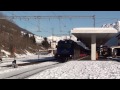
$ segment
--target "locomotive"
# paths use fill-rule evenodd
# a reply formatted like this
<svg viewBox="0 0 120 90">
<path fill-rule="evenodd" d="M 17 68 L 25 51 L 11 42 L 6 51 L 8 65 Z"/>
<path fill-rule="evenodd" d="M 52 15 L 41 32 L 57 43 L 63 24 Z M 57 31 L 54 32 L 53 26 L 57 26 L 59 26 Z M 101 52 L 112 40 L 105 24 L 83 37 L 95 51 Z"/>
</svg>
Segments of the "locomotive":
<svg viewBox="0 0 120 90">
<path fill-rule="evenodd" d="M 87 50 L 83 48 L 83 47 L 78 44 L 76 44 L 78 43 L 72 40 L 60 40 L 58 43 L 57 47 L 56 45 L 57 50 L 55 56 L 55 57 L 58 61 L 63 62 L 67 61 L 71 59 L 77 59 L 81 57 L 79 56 L 85 55 L 83 56 L 87 55 Z"/>
</svg>

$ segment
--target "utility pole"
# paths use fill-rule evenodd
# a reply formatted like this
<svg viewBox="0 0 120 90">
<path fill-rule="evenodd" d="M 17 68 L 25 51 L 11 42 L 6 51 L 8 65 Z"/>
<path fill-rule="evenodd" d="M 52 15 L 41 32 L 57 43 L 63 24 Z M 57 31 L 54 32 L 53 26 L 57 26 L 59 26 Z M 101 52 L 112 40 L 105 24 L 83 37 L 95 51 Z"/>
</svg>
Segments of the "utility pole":
<svg viewBox="0 0 120 90">
<path fill-rule="evenodd" d="M 95 15 L 93 15 L 94 25 L 92 26 L 96 27 L 95 22 L 96 24 L 96 19 Z"/>
<path fill-rule="evenodd" d="M 71 39 L 71 34 L 69 30 L 70 41 Z"/>
<path fill-rule="evenodd" d="M 52 28 L 52 42 L 53 42 L 54 30 L 54 28 Z"/>
<path fill-rule="evenodd" d="M 54 28 L 51 28 L 52 32 L 52 37 L 51 46 L 53 49 L 54 41 Z"/>
</svg>

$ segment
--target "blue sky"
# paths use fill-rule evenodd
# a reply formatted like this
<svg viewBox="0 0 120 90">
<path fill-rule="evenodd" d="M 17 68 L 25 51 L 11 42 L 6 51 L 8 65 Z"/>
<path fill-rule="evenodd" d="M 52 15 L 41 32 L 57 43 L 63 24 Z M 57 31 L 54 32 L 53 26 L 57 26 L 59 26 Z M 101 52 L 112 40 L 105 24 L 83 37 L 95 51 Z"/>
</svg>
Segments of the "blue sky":
<svg viewBox="0 0 120 90">
<path fill-rule="evenodd" d="M 59 36 L 65 34 L 70 34 L 68 33 L 72 28 L 81 27 L 93 27 L 93 19 L 89 18 L 89 19 L 82 18 L 78 19 L 72 18 L 68 18 L 64 19 L 38 19 L 40 20 L 36 19 L 37 20 L 33 19 L 26 20 L 22 19 L 23 20 L 18 19 L 14 19 L 14 22 L 21 27 L 26 29 L 37 35 L 45 37 L 53 35 L 52 34 L 52 29 L 54 32 L 54 34 Z M 0 11 L 4 14 L 8 16 L 14 16 L 12 15 L 17 16 L 91 16 L 96 15 L 96 27 L 100 27 L 104 24 L 109 23 L 113 23 L 117 21 L 117 20 L 118 19 L 119 21 L 120 19 L 120 11 Z M 37 32 L 37 31 L 41 31 L 42 32 Z M 117 18 L 117 19 L 112 19 L 114 18 Z"/>
</svg>

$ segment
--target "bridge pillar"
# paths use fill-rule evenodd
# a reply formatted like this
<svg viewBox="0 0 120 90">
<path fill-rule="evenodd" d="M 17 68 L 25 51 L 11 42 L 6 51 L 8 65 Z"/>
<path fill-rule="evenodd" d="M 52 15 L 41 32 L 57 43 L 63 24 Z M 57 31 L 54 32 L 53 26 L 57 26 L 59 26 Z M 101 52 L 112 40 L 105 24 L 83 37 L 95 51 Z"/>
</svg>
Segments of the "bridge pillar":
<svg viewBox="0 0 120 90">
<path fill-rule="evenodd" d="M 92 34 L 94 35 L 91 35 L 91 60 L 96 60 L 96 35 Z"/>
</svg>

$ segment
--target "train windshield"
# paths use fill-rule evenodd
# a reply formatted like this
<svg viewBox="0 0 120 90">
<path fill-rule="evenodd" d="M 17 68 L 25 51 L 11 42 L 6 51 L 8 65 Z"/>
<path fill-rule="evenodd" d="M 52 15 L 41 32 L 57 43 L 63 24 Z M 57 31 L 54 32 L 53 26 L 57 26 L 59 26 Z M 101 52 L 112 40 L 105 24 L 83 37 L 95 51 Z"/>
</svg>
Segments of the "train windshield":
<svg viewBox="0 0 120 90">
<path fill-rule="evenodd" d="M 71 44 L 60 44 L 59 43 L 58 48 L 71 48 Z"/>
</svg>

